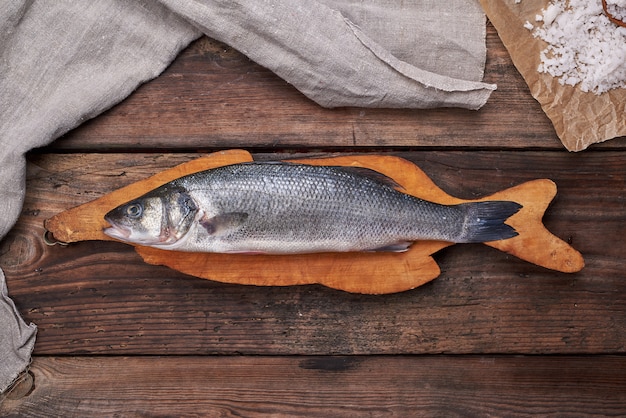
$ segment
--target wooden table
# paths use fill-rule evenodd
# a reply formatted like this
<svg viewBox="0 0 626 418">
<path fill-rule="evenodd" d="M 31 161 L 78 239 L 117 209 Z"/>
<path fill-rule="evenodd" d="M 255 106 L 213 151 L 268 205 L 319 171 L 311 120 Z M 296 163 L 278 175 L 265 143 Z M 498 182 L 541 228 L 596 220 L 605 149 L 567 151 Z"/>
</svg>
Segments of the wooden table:
<svg viewBox="0 0 626 418">
<path fill-rule="evenodd" d="M 450 109 L 427 110 L 321 109 L 279 78 L 227 46 L 206 38 L 193 43 L 161 77 L 143 86 L 121 104 L 28 157 L 27 196 L 19 223 L 0 245 L 0 265 L 6 273 L 9 291 L 23 317 L 39 326 L 31 372 L 35 383 L 30 394 L 12 394 L 0 407 L 0 415 L 21 416 L 359 416 L 424 416 L 626 415 L 626 189 L 626 142 L 623 137 L 574 155 L 564 150 L 493 29 L 488 25 L 486 80 L 499 86 L 482 111 Z M 548 228 L 583 253 L 587 266 L 578 274 L 552 272 L 479 244 L 457 245 L 435 254 L 443 273 L 431 283 L 411 291 L 381 296 L 355 295 L 318 286 L 262 287 L 231 285 L 189 277 L 169 269 L 145 264 L 131 247 L 120 243 L 92 241 L 48 247 L 42 241 L 44 219 L 203 153 L 228 148 L 244 148 L 263 160 L 356 153 L 397 155 L 416 163 L 446 191 L 461 198 L 475 198 L 537 177 L 554 179 L 560 192 L 543 220 Z"/>
</svg>

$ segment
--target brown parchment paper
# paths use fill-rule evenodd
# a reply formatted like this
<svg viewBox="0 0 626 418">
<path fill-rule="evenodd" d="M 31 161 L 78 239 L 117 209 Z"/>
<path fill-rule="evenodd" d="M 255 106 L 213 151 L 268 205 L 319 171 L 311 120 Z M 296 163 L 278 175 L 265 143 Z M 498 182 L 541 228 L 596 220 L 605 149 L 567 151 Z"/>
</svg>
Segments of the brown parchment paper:
<svg viewBox="0 0 626 418">
<path fill-rule="evenodd" d="M 559 83 L 557 78 L 538 72 L 537 68 L 540 62 L 539 52 L 548 45 L 543 41 L 532 36 L 532 32 L 524 27 L 524 23 L 528 21 L 536 26 L 535 17 L 549 4 L 549 0 L 523 0 L 517 4 L 512 0 L 479 0 L 487 16 L 494 26 L 512 58 L 514 64 L 521 74 L 530 88 L 532 96 L 541 104 L 543 110 L 553 123 L 556 133 L 563 144 L 569 151 L 580 151 L 586 149 L 589 145 L 626 135 L 626 89 L 614 89 L 600 95 L 582 92 L 578 87 L 564 86 Z"/>
</svg>

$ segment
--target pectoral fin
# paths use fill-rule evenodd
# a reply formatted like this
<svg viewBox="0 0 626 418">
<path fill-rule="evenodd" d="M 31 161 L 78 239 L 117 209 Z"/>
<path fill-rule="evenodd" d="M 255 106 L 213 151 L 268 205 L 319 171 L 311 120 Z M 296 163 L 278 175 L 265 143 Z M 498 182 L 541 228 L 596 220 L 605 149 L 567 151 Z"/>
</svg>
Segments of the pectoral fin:
<svg viewBox="0 0 626 418">
<path fill-rule="evenodd" d="M 376 248 L 372 250 L 369 251 L 373 252 L 404 252 L 408 250 L 413 243 L 414 242 L 400 242 L 398 243 L 392 244 L 387 246 Z"/>
<path fill-rule="evenodd" d="M 240 212 L 231 212 L 229 213 L 221 214 L 210 218 L 204 217 L 199 220 L 201 226 L 206 230 L 209 235 L 223 235 L 239 228 L 244 224 L 248 217 L 248 213 Z"/>
</svg>

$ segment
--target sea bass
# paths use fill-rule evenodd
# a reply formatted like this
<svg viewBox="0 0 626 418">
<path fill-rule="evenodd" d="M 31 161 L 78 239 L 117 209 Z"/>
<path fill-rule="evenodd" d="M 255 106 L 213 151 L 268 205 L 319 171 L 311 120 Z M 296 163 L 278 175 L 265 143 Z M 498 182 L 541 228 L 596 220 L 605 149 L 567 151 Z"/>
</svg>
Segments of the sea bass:
<svg viewBox="0 0 626 418">
<path fill-rule="evenodd" d="M 458 243 L 484 242 L 509 239 L 518 233 L 504 221 L 521 209 L 521 205 L 512 201 L 490 201 L 443 205 L 423 200 L 402 192 L 399 185 L 381 173 L 365 168 L 337 166 L 322 166 L 277 162 L 247 162 L 224 166 L 180 177 L 108 212 L 104 219 L 111 225 L 103 233 L 122 241 L 164 249 L 192 252 L 290 254 L 301 253 L 365 251 L 405 251 L 417 240 L 434 240 Z"/>
</svg>

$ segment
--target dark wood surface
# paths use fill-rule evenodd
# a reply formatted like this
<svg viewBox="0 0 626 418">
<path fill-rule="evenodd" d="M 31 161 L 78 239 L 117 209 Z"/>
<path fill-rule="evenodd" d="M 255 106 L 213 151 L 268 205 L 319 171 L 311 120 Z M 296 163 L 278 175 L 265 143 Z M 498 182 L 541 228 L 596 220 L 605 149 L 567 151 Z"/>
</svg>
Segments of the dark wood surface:
<svg viewBox="0 0 626 418">
<path fill-rule="evenodd" d="M 6 275 L 10 293 L 22 315 L 40 327 L 31 371 L 35 386 L 26 394 L 17 392 L 0 404 L 0 416 L 431 416 L 626 415 L 626 243 L 626 143 L 622 137 L 574 155 L 564 150 L 539 105 L 533 100 L 492 27 L 488 26 L 486 81 L 499 85 L 483 110 L 438 109 L 430 111 L 344 108 L 321 109 L 279 78 L 224 45 L 205 38 L 192 44 L 161 77 L 143 86 L 121 104 L 28 157 L 27 194 L 21 219 L 0 245 L 0 264 Z M 452 246 L 434 255 L 443 272 L 435 281 L 412 291 L 382 296 L 355 295 L 318 286 L 260 287 L 229 285 L 190 277 L 165 268 L 145 264 L 129 245 L 111 242 L 80 242 L 66 247 L 43 244 L 43 221 L 60 212 L 209 151 L 236 147 L 249 150 L 260 160 L 359 153 L 398 155 L 418 164 L 443 190 L 462 198 L 476 198 L 538 177 L 555 180 L 559 193 L 543 219 L 547 228 L 582 252 L 587 266 L 575 275 L 549 271 L 479 244 Z"/>
</svg>

